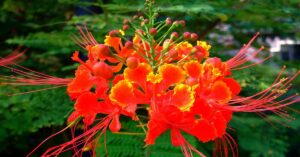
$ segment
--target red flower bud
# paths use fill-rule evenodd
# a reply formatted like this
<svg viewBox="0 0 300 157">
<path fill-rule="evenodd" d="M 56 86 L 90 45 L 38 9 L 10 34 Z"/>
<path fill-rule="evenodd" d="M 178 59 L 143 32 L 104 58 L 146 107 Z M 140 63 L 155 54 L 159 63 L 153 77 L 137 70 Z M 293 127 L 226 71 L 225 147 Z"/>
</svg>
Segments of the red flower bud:
<svg viewBox="0 0 300 157">
<path fill-rule="evenodd" d="M 181 27 L 185 27 L 185 21 L 184 20 L 180 20 L 179 22 L 181 26 Z"/>
<path fill-rule="evenodd" d="M 127 41 L 125 44 L 125 48 L 128 49 L 134 48 L 133 47 L 133 43 L 131 41 Z"/>
<path fill-rule="evenodd" d="M 109 32 L 109 36 L 114 37 L 119 37 L 120 35 L 120 31 L 118 30 L 113 30 Z"/>
<path fill-rule="evenodd" d="M 103 44 L 97 44 L 99 45 L 94 45 L 96 46 L 92 47 L 92 54 L 94 58 L 103 58 L 111 56 L 110 50 L 108 46 Z"/>
<path fill-rule="evenodd" d="M 179 35 L 178 34 L 177 32 L 173 32 L 171 35 L 171 40 L 177 39 Z"/>
<path fill-rule="evenodd" d="M 169 17 L 167 18 L 166 19 L 165 23 L 166 21 L 166 25 L 168 25 L 168 26 L 172 24 L 172 22 L 170 18 Z"/>
<path fill-rule="evenodd" d="M 149 19 L 145 19 L 144 22 L 145 24 L 149 23 Z"/>
<path fill-rule="evenodd" d="M 135 15 L 133 16 L 133 20 L 137 19 L 138 17 L 139 16 Z"/>
<path fill-rule="evenodd" d="M 174 20 L 173 25 L 175 25 L 175 27 L 179 27 L 180 26 L 179 21 L 175 21 Z"/>
<path fill-rule="evenodd" d="M 137 28 L 136 33 L 138 33 L 142 35 L 144 34 L 144 31 L 140 29 L 138 29 Z"/>
<path fill-rule="evenodd" d="M 123 22 L 124 26 L 125 25 L 129 23 L 129 20 L 128 19 L 124 19 Z"/>
<path fill-rule="evenodd" d="M 150 31 L 149 31 L 151 35 L 155 36 L 153 35 L 157 34 L 157 32 L 156 28 L 150 28 Z"/>
<path fill-rule="evenodd" d="M 138 63 L 139 63 L 137 58 L 135 57 L 131 57 L 133 56 L 129 57 L 128 57 L 126 61 L 127 67 L 131 69 L 135 69 L 138 65 Z"/>
<path fill-rule="evenodd" d="M 191 38 L 191 34 L 188 32 L 184 32 L 183 37 L 185 38 L 183 39 L 189 40 Z"/>
<path fill-rule="evenodd" d="M 198 35 L 196 33 L 192 33 L 191 35 L 191 39 L 192 41 L 196 41 L 198 39 Z"/>
<path fill-rule="evenodd" d="M 99 62 L 95 64 L 94 65 L 92 69 L 95 76 L 99 76 L 104 78 L 107 79 L 111 78 L 113 76 L 113 72 L 111 67 L 102 61 Z"/>
<path fill-rule="evenodd" d="M 130 27 L 128 26 L 130 25 L 125 24 L 127 25 L 123 25 L 123 30 L 127 31 L 127 29 L 128 31 Z"/>
</svg>

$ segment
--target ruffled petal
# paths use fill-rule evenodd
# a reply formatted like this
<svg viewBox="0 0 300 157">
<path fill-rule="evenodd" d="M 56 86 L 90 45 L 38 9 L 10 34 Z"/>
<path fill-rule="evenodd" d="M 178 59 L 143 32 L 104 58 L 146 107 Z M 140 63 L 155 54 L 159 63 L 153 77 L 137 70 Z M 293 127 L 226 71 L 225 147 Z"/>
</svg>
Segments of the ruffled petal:
<svg viewBox="0 0 300 157">
<path fill-rule="evenodd" d="M 217 137 L 217 134 L 215 129 L 213 125 L 207 120 L 200 120 L 196 125 L 196 127 L 191 130 L 193 131 L 189 132 L 198 138 L 197 139 L 201 141 L 202 142 L 207 142 L 213 140 Z"/>
<path fill-rule="evenodd" d="M 83 93 L 90 91 L 93 85 L 91 73 L 89 71 L 85 70 L 78 70 L 77 69 L 75 78 L 68 84 L 67 91 L 71 99 L 75 99 Z"/>
<path fill-rule="evenodd" d="M 195 99 L 194 98 L 194 93 L 191 88 L 190 86 L 183 84 L 179 84 L 175 86 L 171 101 L 171 104 L 175 105 L 177 107 L 182 111 L 189 111 L 190 109 L 193 105 Z"/>
<path fill-rule="evenodd" d="M 135 104 L 136 102 L 136 98 L 135 98 L 133 85 L 128 81 L 127 80 L 124 80 L 120 81 L 111 88 L 111 92 L 109 96 L 110 100 L 114 103 L 124 108 L 131 104 Z"/>
<path fill-rule="evenodd" d="M 217 81 L 217 83 L 216 81 L 212 87 L 211 93 L 209 97 L 211 99 L 216 102 L 223 104 L 227 103 L 232 97 L 232 93 L 230 89 L 228 88 L 227 84 L 222 81 Z"/>
<path fill-rule="evenodd" d="M 178 66 L 171 64 L 163 64 L 159 69 L 159 75 L 160 73 L 163 79 L 163 82 L 166 88 L 168 88 L 170 85 L 183 82 L 185 78 L 185 74 L 183 70 Z"/>
<path fill-rule="evenodd" d="M 146 144 L 149 145 L 155 144 L 155 141 L 158 136 L 159 136 L 168 129 L 168 126 L 164 123 L 162 123 L 158 121 L 151 119 L 150 119 L 148 123 L 148 130 L 145 141 Z"/>
<path fill-rule="evenodd" d="M 149 64 L 143 63 L 139 63 L 138 67 L 134 68 L 135 69 L 126 68 L 124 71 L 124 78 L 129 81 L 132 82 L 139 84 L 141 87 L 145 87 L 146 82 L 147 78 L 147 76 L 152 70 Z"/>
<path fill-rule="evenodd" d="M 190 61 L 184 64 L 184 68 L 190 77 L 197 78 L 199 78 L 201 74 L 202 65 L 197 61 Z"/>
<path fill-rule="evenodd" d="M 74 107 L 75 109 L 75 111 L 77 111 L 79 115 L 84 116 L 84 117 L 87 116 L 99 113 L 100 111 L 100 102 L 99 104 L 98 99 L 96 95 L 90 92 L 86 92 L 88 93 L 83 94 L 80 96 L 78 98 L 76 102 Z"/>
<path fill-rule="evenodd" d="M 239 94 L 241 90 L 241 86 L 240 85 L 235 79 L 231 78 L 225 78 L 224 77 L 223 82 L 225 82 L 230 89 L 233 95 L 237 95 Z"/>
<path fill-rule="evenodd" d="M 224 118 L 221 112 L 216 112 L 213 119 L 212 120 L 212 124 L 213 124 L 217 134 L 217 137 L 222 137 L 225 133 L 227 125 L 227 123 Z"/>
</svg>

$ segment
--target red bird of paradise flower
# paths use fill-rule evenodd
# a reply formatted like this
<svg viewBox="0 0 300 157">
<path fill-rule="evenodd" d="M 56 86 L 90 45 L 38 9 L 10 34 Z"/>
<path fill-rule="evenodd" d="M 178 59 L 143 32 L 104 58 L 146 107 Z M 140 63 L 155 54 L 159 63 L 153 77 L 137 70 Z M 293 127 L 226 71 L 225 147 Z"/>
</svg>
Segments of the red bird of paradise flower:
<svg viewBox="0 0 300 157">
<path fill-rule="evenodd" d="M 87 51 L 87 60 L 81 60 L 76 50 L 71 59 L 80 63 L 73 79 L 63 79 L 36 72 L 32 75 L 21 70 L 17 73 L 29 78 L 18 79 L 6 84 L 53 85 L 67 85 L 67 93 L 74 102 L 74 110 L 68 119 L 69 125 L 61 131 L 49 137 L 27 156 L 31 156 L 38 147 L 49 139 L 71 127 L 75 127 L 81 120 L 85 126 L 84 133 L 63 144 L 49 148 L 42 157 L 55 156 L 67 151 L 74 150 L 74 156 L 81 156 L 86 147 L 92 148 L 92 155 L 96 157 L 95 146 L 99 139 L 108 129 L 113 132 L 119 132 L 122 127 L 119 116 L 126 116 L 135 121 L 142 122 L 136 111 L 140 108 L 148 112 L 147 127 L 143 127 L 146 145 L 153 145 L 158 137 L 169 129 L 171 134 L 171 143 L 175 146 L 180 146 L 184 155 L 188 157 L 193 156 L 193 152 L 200 156 L 206 156 L 199 151 L 186 140 L 182 133 L 190 134 L 203 143 L 214 141 L 217 145 L 213 156 L 225 155 L 238 156 L 237 144 L 234 140 L 226 131 L 229 123 L 234 112 L 254 112 L 260 115 L 265 111 L 270 111 L 284 118 L 289 118 L 284 108 L 298 101 L 296 94 L 281 100 L 278 99 L 290 88 L 290 83 L 298 76 L 299 71 L 290 77 L 281 79 L 284 67 L 270 87 L 251 96 L 245 97 L 239 95 L 242 90 L 241 86 L 232 75 L 235 71 L 253 66 L 257 64 L 247 63 L 261 51 L 263 47 L 250 54 L 247 50 L 260 33 L 257 33 L 233 58 L 223 62 L 221 58 L 211 57 L 209 51 L 212 47 L 207 42 L 197 40 L 197 34 L 186 32 L 181 35 L 172 31 L 184 26 L 184 21 L 171 21 L 170 17 L 163 21 L 156 22 L 153 10 L 153 1 L 147 1 L 146 5 L 150 9 L 144 18 L 125 20 L 123 29 L 109 32 L 103 43 L 98 42 L 87 29 L 79 28 L 80 36 L 74 36 L 73 40 L 80 46 Z M 0 65 L 4 66 L 19 55 L 0 60 Z M 132 40 L 125 36 L 125 32 L 132 28 L 134 32 Z M 266 57 L 263 61 L 270 58 Z"/>
</svg>

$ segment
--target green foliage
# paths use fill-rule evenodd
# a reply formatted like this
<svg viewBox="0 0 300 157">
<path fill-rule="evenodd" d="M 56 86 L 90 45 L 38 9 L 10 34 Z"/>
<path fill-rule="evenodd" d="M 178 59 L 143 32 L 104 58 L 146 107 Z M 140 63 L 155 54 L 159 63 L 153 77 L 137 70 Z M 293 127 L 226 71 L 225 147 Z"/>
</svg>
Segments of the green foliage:
<svg viewBox="0 0 300 157">
<path fill-rule="evenodd" d="M 245 151 L 240 154 L 242 156 L 247 154 L 251 157 L 284 157 L 288 150 L 289 146 L 288 138 L 286 134 L 287 134 L 287 129 L 283 126 L 266 123 L 273 118 L 268 117 L 266 121 L 261 120 L 263 119 L 254 118 L 243 116 L 239 117 L 235 116 L 232 121 L 231 125 L 236 128 L 236 132 L 238 139 L 238 143 L 241 149 Z"/>
<path fill-rule="evenodd" d="M 42 128 L 55 126 L 58 125 L 63 125 L 72 108 L 72 104 L 66 94 L 64 88 L 39 92 L 32 94 L 23 94 L 15 96 L 6 96 L 9 94 L 15 94 L 34 90 L 37 88 L 18 88 L 4 87 L 2 86 L 0 93 L 0 126 L 1 124 L 0 133 L 0 143 L 2 146 L 0 151 L 3 151 L 9 147 L 15 146 L 14 145 L 16 137 L 29 134 L 37 131 Z M 32 149 L 33 146 L 27 145 L 25 150 Z M 25 143 L 19 143 L 20 145 L 25 144 L 26 145 L 26 141 L 22 141 Z"/>
<path fill-rule="evenodd" d="M 175 147 L 171 144 L 170 133 L 169 131 L 164 133 L 157 138 L 155 145 L 145 146 L 144 140 L 145 136 L 141 127 L 138 127 L 138 122 L 126 121 L 122 121 L 122 129 L 120 133 L 112 133 L 109 131 L 107 131 L 106 135 L 99 140 L 99 144 L 97 149 L 97 153 L 102 156 L 108 152 L 108 156 L 113 157 L 120 157 L 118 156 L 127 157 L 138 157 L 142 156 L 153 157 L 170 156 L 179 157 L 183 156 L 180 147 Z M 197 140 L 191 136 L 185 135 L 185 137 L 189 142 L 191 144 L 195 146 L 197 145 Z"/>
</svg>

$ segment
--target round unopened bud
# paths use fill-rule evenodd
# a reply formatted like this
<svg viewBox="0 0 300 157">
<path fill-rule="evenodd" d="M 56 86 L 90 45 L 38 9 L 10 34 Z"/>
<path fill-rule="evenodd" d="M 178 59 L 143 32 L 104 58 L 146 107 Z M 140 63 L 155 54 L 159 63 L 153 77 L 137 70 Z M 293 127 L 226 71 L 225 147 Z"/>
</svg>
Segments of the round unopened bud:
<svg viewBox="0 0 300 157">
<path fill-rule="evenodd" d="M 100 62 L 99 62 L 93 65 L 95 66 L 92 67 L 93 73 L 96 76 L 104 77 L 102 78 L 108 79 L 112 77 L 113 76 L 113 72 L 111 67 L 102 61 Z"/>
<path fill-rule="evenodd" d="M 109 32 L 109 36 L 114 37 L 119 37 L 120 35 L 120 34 L 119 30 L 113 30 Z"/>
<path fill-rule="evenodd" d="M 192 33 L 191 35 L 191 39 L 192 41 L 196 41 L 198 39 L 198 35 L 196 33 Z"/>
<path fill-rule="evenodd" d="M 137 58 L 132 56 L 131 56 L 127 58 L 126 61 L 127 67 L 131 69 L 135 69 L 138 65 L 139 62 Z"/>
<path fill-rule="evenodd" d="M 181 27 L 185 27 L 185 21 L 184 20 L 180 20 L 179 22 L 181 26 Z"/>
<path fill-rule="evenodd" d="M 160 15 L 158 13 L 154 13 L 153 17 L 154 16 L 156 18 Z"/>
<path fill-rule="evenodd" d="M 173 41 L 170 39 L 165 39 L 163 43 L 163 49 L 169 49 L 170 45 Z"/>
<path fill-rule="evenodd" d="M 133 43 L 130 41 L 126 41 L 125 46 L 126 49 L 132 49 L 133 47 Z"/>
<path fill-rule="evenodd" d="M 184 32 L 183 36 L 184 38 L 184 39 L 188 40 L 192 37 L 191 36 L 190 32 Z"/>
<path fill-rule="evenodd" d="M 138 18 L 138 15 L 134 15 L 133 17 L 133 21 L 134 20 Z"/>
<path fill-rule="evenodd" d="M 106 45 L 102 44 L 98 44 L 92 47 L 92 53 L 93 57 L 98 58 L 103 58 L 111 56 L 109 47 Z"/>
<path fill-rule="evenodd" d="M 172 24 L 171 18 L 169 16 L 168 19 L 167 17 L 165 21 L 166 25 L 168 25 L 168 26 Z"/>
<path fill-rule="evenodd" d="M 179 21 L 174 21 L 173 24 L 175 27 L 179 27 L 180 25 Z"/>
<path fill-rule="evenodd" d="M 149 33 L 150 31 L 150 34 L 154 36 L 155 34 L 156 36 L 157 32 L 156 28 L 150 28 Z"/>
<path fill-rule="evenodd" d="M 150 23 L 149 22 L 149 19 L 145 19 L 143 22 L 146 24 Z"/>
<path fill-rule="evenodd" d="M 171 40 L 173 40 L 177 39 L 179 35 L 178 34 L 177 32 L 173 32 L 171 35 Z"/>
<path fill-rule="evenodd" d="M 138 33 L 143 35 L 144 33 L 144 31 L 140 29 L 138 29 L 137 28 L 136 33 Z"/>
<path fill-rule="evenodd" d="M 129 20 L 128 19 L 124 19 L 123 22 L 124 26 L 125 25 L 129 23 Z"/>
<path fill-rule="evenodd" d="M 130 26 L 129 28 L 129 25 L 125 24 L 127 25 L 123 25 L 123 30 L 125 31 L 129 30 Z"/>
</svg>

